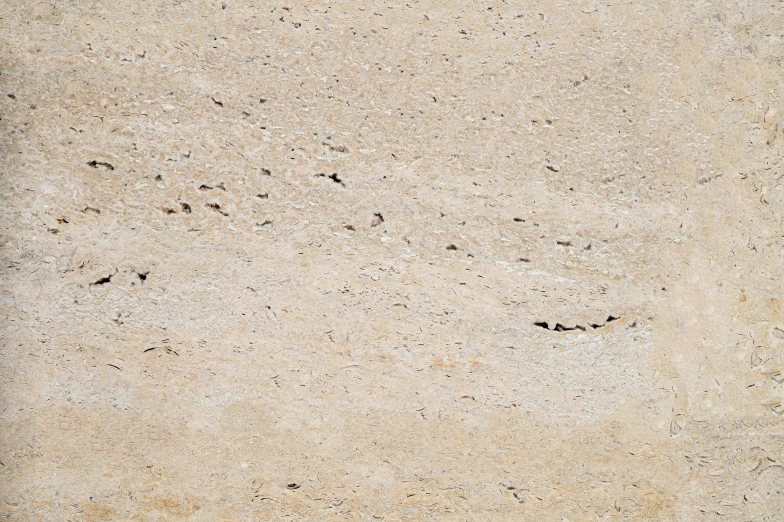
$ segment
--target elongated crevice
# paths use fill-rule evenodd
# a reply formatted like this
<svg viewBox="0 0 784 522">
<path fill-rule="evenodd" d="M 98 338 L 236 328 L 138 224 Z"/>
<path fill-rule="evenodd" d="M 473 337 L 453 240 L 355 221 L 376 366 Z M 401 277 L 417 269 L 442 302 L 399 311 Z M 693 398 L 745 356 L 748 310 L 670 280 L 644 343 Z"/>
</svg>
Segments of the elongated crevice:
<svg viewBox="0 0 784 522">
<path fill-rule="evenodd" d="M 534 322 L 533 325 L 551 331 L 561 332 L 578 331 L 586 331 L 600 329 L 604 327 L 610 323 L 620 319 L 620 316 L 609 315 L 605 321 L 601 323 L 590 323 L 586 325 L 575 324 L 575 326 L 567 326 L 561 323 L 556 323 L 552 329 L 547 322 L 545 321 Z"/>
</svg>

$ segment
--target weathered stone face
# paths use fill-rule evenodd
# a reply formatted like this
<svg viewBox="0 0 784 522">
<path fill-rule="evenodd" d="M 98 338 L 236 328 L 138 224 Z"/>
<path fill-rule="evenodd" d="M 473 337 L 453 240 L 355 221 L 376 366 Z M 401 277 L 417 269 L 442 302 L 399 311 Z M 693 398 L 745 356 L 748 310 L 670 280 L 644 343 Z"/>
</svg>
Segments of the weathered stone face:
<svg viewBox="0 0 784 522">
<path fill-rule="evenodd" d="M 0 324 L 1 514 L 13 520 L 336 520 L 345 518 L 515 520 L 762 520 L 780 511 L 784 380 L 782 107 L 784 16 L 777 3 L 681 2 L 331 2 L 282 4 L 228 1 L 5 2 L 0 19 Z"/>
</svg>

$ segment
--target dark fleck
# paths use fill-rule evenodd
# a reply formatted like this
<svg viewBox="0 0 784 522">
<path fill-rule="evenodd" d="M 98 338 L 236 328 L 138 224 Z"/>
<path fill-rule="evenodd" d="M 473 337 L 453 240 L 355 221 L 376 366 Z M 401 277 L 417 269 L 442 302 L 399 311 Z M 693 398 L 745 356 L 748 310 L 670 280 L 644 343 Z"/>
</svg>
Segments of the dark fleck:
<svg viewBox="0 0 784 522">
<path fill-rule="evenodd" d="M 211 208 L 217 211 L 224 216 L 228 216 L 227 212 L 222 211 L 220 205 L 217 203 L 208 203 L 204 206 Z"/>
<path fill-rule="evenodd" d="M 263 174 L 269 176 L 271 176 L 271 172 L 269 169 L 265 168 L 261 168 L 262 175 Z"/>
<path fill-rule="evenodd" d="M 375 227 L 379 225 L 384 222 L 384 219 L 381 213 L 374 213 L 374 218 L 371 223 L 371 227 Z"/>
<path fill-rule="evenodd" d="M 103 167 L 107 170 L 114 170 L 114 166 L 109 163 L 105 162 L 101 162 L 96 160 L 91 161 L 86 164 L 94 168 Z"/>
<path fill-rule="evenodd" d="M 344 146 L 335 146 L 329 143 L 325 142 L 321 143 L 328 147 L 330 151 L 342 153 L 346 153 L 349 152 L 348 148 Z"/>
<path fill-rule="evenodd" d="M 8 98 L 13 99 L 11 100 L 16 100 L 16 96 L 13 94 L 7 94 Z"/>
<path fill-rule="evenodd" d="M 212 190 L 213 188 L 214 187 L 204 184 L 203 184 L 198 187 L 201 191 Z"/>
<path fill-rule="evenodd" d="M 105 277 L 103 277 L 92 283 L 90 283 L 91 286 L 96 285 L 103 285 L 111 282 L 111 278 L 113 277 L 113 274 Z"/>
<path fill-rule="evenodd" d="M 187 213 L 191 213 L 191 206 L 187 203 L 182 203 L 180 204 L 182 212 Z"/>
<path fill-rule="evenodd" d="M 300 488 L 301 486 L 300 484 L 294 483 L 290 483 L 288 484 L 287 484 L 286 488 L 290 490 L 296 490 Z"/>
<path fill-rule="evenodd" d="M 147 277 L 150 272 L 148 271 L 146 272 L 137 272 L 137 275 L 142 282 L 146 281 Z"/>
<path fill-rule="evenodd" d="M 212 101 L 217 105 L 221 107 L 223 107 L 223 103 L 222 102 L 217 100 L 213 97 L 211 97 Z"/>
<path fill-rule="evenodd" d="M 450 250 L 454 251 L 458 249 L 456 245 L 452 244 L 450 244 L 446 246 L 446 250 Z"/>
<path fill-rule="evenodd" d="M 337 173 L 334 173 L 330 175 L 329 178 L 330 179 L 337 183 L 342 184 L 342 180 L 338 177 Z"/>
<path fill-rule="evenodd" d="M 518 222 L 525 222 L 525 219 L 517 217 L 516 216 L 513 220 L 513 221 Z"/>
<path fill-rule="evenodd" d="M 261 199 L 268 199 L 269 197 L 268 193 L 264 193 L 262 194 L 257 194 L 257 197 Z"/>
</svg>

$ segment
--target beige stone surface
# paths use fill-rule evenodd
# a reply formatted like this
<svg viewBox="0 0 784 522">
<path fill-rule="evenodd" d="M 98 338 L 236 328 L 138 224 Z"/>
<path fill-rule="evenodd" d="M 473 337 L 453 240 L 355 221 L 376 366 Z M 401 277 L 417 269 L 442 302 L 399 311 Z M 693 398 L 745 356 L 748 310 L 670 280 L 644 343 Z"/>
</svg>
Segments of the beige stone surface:
<svg viewBox="0 0 784 522">
<path fill-rule="evenodd" d="M 0 363 L 0 514 L 7 520 L 225 520 L 629 520 L 784 521 L 784 169 L 784 3 L 776 1 L 356 1 L 0 1 Z"/>
</svg>

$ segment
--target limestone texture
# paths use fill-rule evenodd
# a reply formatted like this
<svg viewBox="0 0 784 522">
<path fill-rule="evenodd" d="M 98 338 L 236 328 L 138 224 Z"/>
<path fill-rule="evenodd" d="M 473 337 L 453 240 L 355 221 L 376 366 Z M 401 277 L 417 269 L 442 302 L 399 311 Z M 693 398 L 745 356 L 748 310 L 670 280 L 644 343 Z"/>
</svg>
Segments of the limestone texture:
<svg viewBox="0 0 784 522">
<path fill-rule="evenodd" d="M 254 1 L 248 0 L 1 0 L 0 16 L 0 518 L 16 521 L 492 520 L 569 521 L 783 521 L 784 503 L 784 2 L 711 0 Z"/>
</svg>

